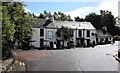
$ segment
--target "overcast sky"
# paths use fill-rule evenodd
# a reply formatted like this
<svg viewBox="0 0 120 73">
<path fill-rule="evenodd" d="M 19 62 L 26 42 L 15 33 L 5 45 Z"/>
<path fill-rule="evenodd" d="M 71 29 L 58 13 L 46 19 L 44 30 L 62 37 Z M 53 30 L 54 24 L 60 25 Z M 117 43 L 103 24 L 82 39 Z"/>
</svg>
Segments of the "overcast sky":
<svg viewBox="0 0 120 73">
<path fill-rule="evenodd" d="M 52 12 L 56 12 L 60 11 L 66 14 L 70 14 L 73 19 L 74 17 L 78 16 L 82 18 L 85 18 L 85 16 L 92 12 L 94 12 L 98 14 L 99 14 L 99 11 L 102 10 L 108 10 L 112 12 L 115 17 L 118 16 L 118 1 L 120 0 L 102 0 L 100 1 L 90 1 L 92 2 L 87 1 L 81 2 L 83 1 L 75 2 L 42 2 L 38 1 L 30 2 L 29 1 L 24 3 L 28 6 L 25 7 L 26 12 L 34 13 L 34 14 L 38 16 L 41 12 L 42 14 L 44 10 L 45 10 L 52 13 Z"/>
</svg>

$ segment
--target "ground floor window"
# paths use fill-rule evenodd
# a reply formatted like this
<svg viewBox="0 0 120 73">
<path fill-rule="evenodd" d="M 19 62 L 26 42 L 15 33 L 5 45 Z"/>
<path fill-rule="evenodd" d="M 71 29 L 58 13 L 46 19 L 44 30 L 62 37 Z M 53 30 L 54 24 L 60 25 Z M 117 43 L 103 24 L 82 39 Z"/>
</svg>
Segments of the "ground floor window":
<svg viewBox="0 0 120 73">
<path fill-rule="evenodd" d="M 87 46 L 90 46 L 90 39 L 87 39 Z"/>
</svg>

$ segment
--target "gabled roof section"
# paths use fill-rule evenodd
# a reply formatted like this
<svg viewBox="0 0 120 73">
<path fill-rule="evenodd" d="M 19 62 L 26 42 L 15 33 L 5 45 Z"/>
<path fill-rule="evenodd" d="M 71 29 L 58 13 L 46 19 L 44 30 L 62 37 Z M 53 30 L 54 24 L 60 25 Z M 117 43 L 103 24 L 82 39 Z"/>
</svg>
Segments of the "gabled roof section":
<svg viewBox="0 0 120 73">
<path fill-rule="evenodd" d="M 111 37 L 111 36 L 107 30 L 105 34 L 104 34 L 102 29 L 97 29 L 96 32 L 97 32 L 97 36 L 100 37 Z"/>
<path fill-rule="evenodd" d="M 95 27 L 89 22 L 76 22 L 77 24 L 77 28 L 80 29 L 95 29 Z"/>
<path fill-rule="evenodd" d="M 91 23 L 89 22 L 82 22 L 68 21 L 61 21 L 53 20 L 55 21 L 51 23 L 46 27 L 53 28 L 61 28 L 63 26 L 68 28 L 77 29 L 95 29 Z"/>
<path fill-rule="evenodd" d="M 45 24 L 46 20 L 44 19 L 37 19 L 35 24 L 32 24 L 32 27 L 35 28 L 39 28 L 43 26 Z"/>
<path fill-rule="evenodd" d="M 47 20 L 46 21 L 43 25 L 43 27 L 45 27 L 49 25 L 52 21 L 49 19 Z"/>
<path fill-rule="evenodd" d="M 37 19 L 36 24 L 31 25 L 33 26 L 31 27 L 36 28 L 44 27 L 45 29 L 45 27 L 50 28 L 61 28 L 62 26 L 73 29 L 95 29 L 91 23 L 89 22 L 83 22 L 69 21 L 61 21 L 55 20 L 51 17 L 52 18 L 44 19 Z"/>
</svg>

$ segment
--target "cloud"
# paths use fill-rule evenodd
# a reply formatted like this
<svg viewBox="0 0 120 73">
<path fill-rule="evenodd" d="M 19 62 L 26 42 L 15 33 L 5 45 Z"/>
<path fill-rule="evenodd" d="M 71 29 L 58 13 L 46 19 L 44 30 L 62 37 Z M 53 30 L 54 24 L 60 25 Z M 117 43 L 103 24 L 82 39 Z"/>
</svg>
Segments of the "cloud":
<svg viewBox="0 0 120 73">
<path fill-rule="evenodd" d="M 102 0 L 22 0 L 20 1 L 29 2 L 100 2 Z M 21 0 L 17 0 L 19 1 Z"/>
<path fill-rule="evenodd" d="M 105 0 L 103 1 L 99 4 L 97 8 L 99 9 L 97 10 L 107 10 L 112 12 L 115 17 L 118 16 L 118 0 Z"/>
<path fill-rule="evenodd" d="M 83 18 L 86 18 L 84 17 L 90 13 L 94 12 L 98 14 L 99 14 L 99 11 L 102 10 L 107 10 L 112 12 L 115 17 L 119 16 L 118 15 L 118 0 L 103 0 L 97 5 L 99 6 L 93 7 L 91 6 L 79 8 L 69 12 L 62 12 L 64 13 L 68 15 L 68 14 L 71 15 L 72 19 L 74 19 L 74 17 L 79 16 Z"/>
<path fill-rule="evenodd" d="M 83 8 L 78 8 L 78 9 L 69 12 L 62 12 L 68 15 L 68 14 L 71 15 L 71 18 L 74 19 L 74 17 L 80 16 L 80 17 L 85 18 L 86 15 L 88 15 L 90 13 L 93 12 L 93 10 L 95 9 L 95 7 L 83 7 Z M 95 12 L 95 11 L 94 12 Z"/>
<path fill-rule="evenodd" d="M 60 11 L 68 15 L 69 14 L 73 20 L 75 16 L 76 18 L 78 16 L 82 18 L 86 18 L 84 17 L 90 13 L 94 12 L 98 14 L 99 14 L 100 10 L 106 10 L 111 11 L 114 16 L 117 17 L 118 15 L 118 1 L 120 0 L 101 0 L 101 2 L 99 2 L 99 4 L 95 7 L 90 6 L 78 8 L 74 10 L 67 12 Z M 25 11 L 28 12 L 32 12 L 32 11 L 26 8 L 25 7 Z M 38 16 L 40 15 L 35 13 L 36 16 Z M 53 15 L 53 12 L 52 13 Z"/>
<path fill-rule="evenodd" d="M 25 8 L 24 7 L 25 12 L 28 12 L 33 13 L 32 11 L 32 10 Z M 34 13 L 36 16 L 39 16 L 41 14 Z"/>
<path fill-rule="evenodd" d="M 39 16 L 41 14 L 37 14 L 35 13 L 36 16 Z"/>
<path fill-rule="evenodd" d="M 32 11 L 26 8 L 24 8 L 25 10 L 25 12 L 32 12 Z"/>
</svg>

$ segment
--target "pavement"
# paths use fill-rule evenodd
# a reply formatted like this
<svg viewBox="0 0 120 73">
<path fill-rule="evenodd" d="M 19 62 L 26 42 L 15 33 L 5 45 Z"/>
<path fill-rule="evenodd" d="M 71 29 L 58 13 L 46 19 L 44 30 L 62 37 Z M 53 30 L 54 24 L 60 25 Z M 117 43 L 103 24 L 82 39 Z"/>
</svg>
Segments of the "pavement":
<svg viewBox="0 0 120 73">
<path fill-rule="evenodd" d="M 92 47 L 86 48 L 78 48 L 59 50 L 35 50 L 37 49 L 25 51 L 21 50 L 17 50 L 16 53 L 16 58 L 20 58 L 24 61 L 26 65 L 27 71 L 118 71 L 119 63 L 113 56 L 113 55 L 117 54 L 118 48 L 118 42 L 116 42 L 116 43 L 112 45 L 110 44 L 105 45 L 101 45 L 95 46 L 93 49 Z"/>
<path fill-rule="evenodd" d="M 11 65 L 12 66 L 14 62 L 14 59 L 10 58 L 8 59 L 7 59 L 3 61 L 1 61 L 0 66 L 1 64 L 0 68 L 1 66 L 0 71 L 1 72 L 12 71 Z"/>
</svg>

